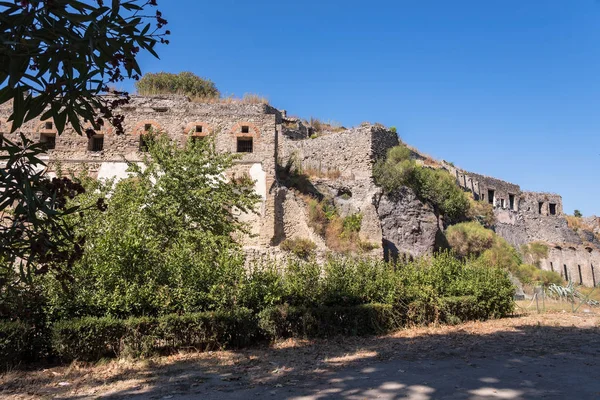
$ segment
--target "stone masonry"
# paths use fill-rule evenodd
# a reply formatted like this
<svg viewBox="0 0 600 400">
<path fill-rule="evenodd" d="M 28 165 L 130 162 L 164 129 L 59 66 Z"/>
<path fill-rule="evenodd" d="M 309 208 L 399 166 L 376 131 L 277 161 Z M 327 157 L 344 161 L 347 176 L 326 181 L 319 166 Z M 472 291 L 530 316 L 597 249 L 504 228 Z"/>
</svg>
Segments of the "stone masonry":
<svg viewBox="0 0 600 400">
<path fill-rule="evenodd" d="M 317 192 L 331 198 L 342 216 L 360 212 L 363 216 L 360 234 L 362 240 L 380 245 L 373 255 L 394 257 L 401 256 L 415 257 L 430 254 L 439 246 L 444 224 L 428 205 L 422 203 L 409 188 L 387 197 L 372 181 L 372 165 L 390 149 L 400 143 L 397 135 L 380 125 L 363 124 L 355 128 L 317 135 L 298 118 L 288 117 L 285 112 L 265 104 L 206 104 L 192 102 L 182 96 L 163 95 L 149 97 L 133 96 L 131 102 L 121 110 L 125 117 L 125 134 L 117 136 L 109 126 L 89 137 L 78 135 L 69 127 L 58 137 L 54 121 L 29 121 L 20 131 L 31 139 L 44 142 L 49 147 L 45 157 L 51 174 L 58 162 L 64 172 L 87 169 L 91 175 L 99 178 L 126 177 L 127 162 L 136 162 L 142 159 L 145 135 L 159 130 L 178 143 L 213 136 L 218 150 L 237 153 L 241 156 L 229 173 L 233 175 L 248 174 L 255 182 L 255 190 L 262 198 L 256 214 L 240 215 L 241 219 L 249 223 L 254 234 L 244 239 L 245 247 L 258 252 L 277 252 L 279 243 L 288 238 L 305 238 L 314 241 L 320 249 L 326 250 L 323 240 L 309 227 L 306 205 L 298 194 L 282 185 L 277 176 L 278 163 L 284 165 L 289 159 L 301 170 L 311 171 L 315 176 L 310 180 Z M 496 220 L 495 231 L 516 247 L 533 242 L 545 242 L 550 248 L 548 258 L 541 261 L 541 268 L 555 271 L 574 282 L 590 286 L 597 285 L 600 280 L 600 242 L 591 234 L 590 240 L 585 240 L 568 226 L 562 207 L 562 198 L 555 194 L 522 191 L 518 185 L 456 168 L 453 164 L 436 161 L 411 148 L 414 157 L 428 167 L 448 169 L 461 188 L 472 193 L 475 199 L 493 204 Z M 10 134 L 10 104 L 0 107 L 0 135 L 16 140 L 18 133 Z M 589 222 L 595 226 L 600 234 L 600 221 L 594 220 Z"/>
</svg>

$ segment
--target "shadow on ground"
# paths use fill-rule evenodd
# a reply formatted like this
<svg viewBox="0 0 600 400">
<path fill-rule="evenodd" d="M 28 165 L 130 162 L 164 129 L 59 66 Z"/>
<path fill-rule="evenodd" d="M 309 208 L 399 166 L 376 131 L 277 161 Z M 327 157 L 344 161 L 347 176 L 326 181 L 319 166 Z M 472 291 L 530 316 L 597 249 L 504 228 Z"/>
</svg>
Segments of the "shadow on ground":
<svg viewBox="0 0 600 400">
<path fill-rule="evenodd" d="M 600 393 L 600 330 L 595 319 L 586 327 L 521 324 L 519 318 L 443 328 L 421 328 L 383 337 L 361 338 L 336 338 L 327 340 L 286 342 L 272 347 L 267 346 L 222 353 L 223 357 L 193 354 L 182 355 L 164 363 L 151 362 L 134 370 L 124 370 L 106 379 L 93 378 L 65 390 L 55 389 L 46 393 L 62 398 L 76 399 L 104 397 L 110 398 L 169 399 L 237 399 L 260 398 L 287 399 L 323 399 L 327 398 L 362 399 L 368 398 L 425 400 L 430 399 L 599 399 Z M 42 380 L 39 385 L 52 386 Z M 585 318 L 572 315 L 566 318 Z"/>
</svg>

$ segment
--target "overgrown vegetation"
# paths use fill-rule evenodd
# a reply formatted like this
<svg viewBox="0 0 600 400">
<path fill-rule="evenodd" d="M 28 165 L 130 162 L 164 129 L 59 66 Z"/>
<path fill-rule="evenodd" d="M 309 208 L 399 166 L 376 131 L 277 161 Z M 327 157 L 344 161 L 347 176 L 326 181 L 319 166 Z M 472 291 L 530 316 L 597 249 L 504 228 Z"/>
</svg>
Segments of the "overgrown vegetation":
<svg viewBox="0 0 600 400">
<path fill-rule="evenodd" d="M 445 233 L 449 244 L 459 257 L 467 258 L 474 257 L 488 265 L 493 265 L 511 272 L 515 276 L 523 283 L 528 285 L 539 284 L 547 286 L 553 283 L 561 283 L 562 279 L 557 272 L 540 270 L 540 260 L 548 256 L 548 246 L 542 243 L 535 242 L 522 246 L 520 251 L 530 264 L 524 264 L 517 250 L 502 238 L 477 222 L 465 222 L 449 227 Z"/>
<path fill-rule="evenodd" d="M 309 221 L 309 225 L 314 231 L 325 239 L 326 244 L 329 249 L 339 253 L 360 253 L 372 250 L 375 246 L 361 239 L 359 233 L 362 221 L 362 214 L 358 213 L 348 215 L 342 218 L 338 213 L 332 199 L 324 199 L 320 201 L 314 198 L 307 197 L 307 201 Z"/>
<path fill-rule="evenodd" d="M 0 326 L 0 352 L 2 365 L 53 354 L 68 359 L 90 359 L 121 354 L 144 355 L 190 347 L 205 348 L 242 345 L 283 336 L 318 336 L 379 333 L 409 323 L 443 322 L 500 317 L 512 312 L 512 286 L 506 272 L 482 260 L 459 260 L 448 252 L 403 265 L 345 256 L 329 257 L 322 266 L 310 257 L 314 244 L 298 240 L 283 245 L 301 256 L 284 265 L 267 262 L 246 263 L 235 238 L 247 231 L 247 227 L 236 219 L 231 211 L 252 212 L 258 198 L 249 179 L 225 179 L 225 174 L 232 164 L 235 156 L 217 153 L 210 139 L 188 143 L 182 148 L 163 135 L 149 136 L 147 156 L 141 165 L 131 164 L 130 177 L 117 182 L 95 181 L 84 174 L 78 182 L 86 191 L 66 200 L 66 207 L 77 203 L 81 212 L 61 215 L 61 222 L 73 236 L 78 247 L 68 243 L 61 248 L 67 255 L 76 252 L 79 256 L 71 261 L 57 261 L 56 267 L 45 274 L 34 274 L 29 286 L 19 289 L 10 302 L 1 305 L 12 314 L 3 314 Z M 331 248 L 342 253 L 366 251 L 370 245 L 359 240 L 362 214 L 340 216 L 330 200 L 309 199 L 310 222 Z"/>
<path fill-rule="evenodd" d="M 459 221 L 467 217 L 469 206 L 468 196 L 457 186 L 454 178 L 446 170 L 430 168 L 419 165 L 412 159 L 410 150 L 405 145 L 400 145 L 389 150 L 385 160 L 379 160 L 375 165 L 373 171 L 375 182 L 387 192 L 393 192 L 403 186 L 407 186 L 414 190 L 418 197 L 432 205 L 436 211 L 444 215 L 451 222 Z"/>
<path fill-rule="evenodd" d="M 308 239 L 302 238 L 298 238 L 294 239 L 287 239 L 282 242 L 280 246 L 282 250 L 290 252 L 302 259 L 306 259 L 313 255 L 316 249 L 316 244 L 312 241 Z"/>
<path fill-rule="evenodd" d="M 514 274 L 523 284 L 530 285 L 540 284 L 547 288 L 552 284 L 561 285 L 565 282 L 557 272 L 544 270 L 534 265 L 528 264 L 521 264 L 515 269 Z"/>
<path fill-rule="evenodd" d="M 317 118 L 311 117 L 309 121 L 304 121 L 305 125 L 309 126 L 313 131 L 317 135 L 326 132 L 339 132 L 347 129 L 338 122 L 330 121 L 324 121 Z"/>
<path fill-rule="evenodd" d="M 177 74 L 162 72 L 157 73 L 146 73 L 134 84 L 139 95 L 173 94 L 184 95 L 193 98 L 200 98 L 204 99 L 211 98 L 218 98 L 220 94 L 215 84 L 211 81 L 207 79 L 199 77 L 191 72 L 181 72 Z"/>
<path fill-rule="evenodd" d="M 490 228 L 495 225 L 496 221 L 494 210 L 492 204 L 484 201 L 480 201 L 474 200 L 472 196 L 469 196 L 469 201 L 470 205 L 467 214 L 467 218 L 470 220 L 477 221 L 486 228 Z"/>
<path fill-rule="evenodd" d="M 63 312 L 56 312 L 61 304 L 50 301 L 55 312 L 49 314 L 51 332 L 40 336 L 38 342 L 27 339 L 35 336 L 36 330 L 32 325 L 19 323 L 0 324 L 0 354 L 10 357 L 20 357 L 45 348 L 65 359 L 97 359 L 101 357 L 126 354 L 145 355 L 191 347 L 203 349 L 245 345 L 260 340 L 291 336 L 328 336 L 336 334 L 365 334 L 380 333 L 407 324 L 439 321 L 455 323 L 461 320 L 501 317 L 513 312 L 512 286 L 506 272 L 481 262 L 461 261 L 448 252 L 403 265 L 396 265 L 370 259 L 342 257 L 329 257 L 322 266 L 312 260 L 294 259 L 284 266 L 269 262 L 254 263 L 248 271 L 239 259 L 224 259 L 203 276 L 211 282 L 200 284 L 194 277 L 195 291 L 186 291 L 178 300 L 193 305 L 198 298 L 205 298 L 204 306 L 172 314 L 173 308 L 162 287 L 157 290 L 164 312 L 156 313 L 156 305 L 141 300 L 138 307 L 120 315 L 115 309 L 125 310 L 120 303 L 100 311 L 97 298 L 88 297 L 95 281 L 90 283 L 85 298 L 92 300 L 88 309 L 74 309 L 63 303 Z M 128 279 L 123 271 L 115 278 L 123 282 L 123 292 L 127 293 L 127 281 L 133 274 L 150 278 L 135 269 Z M 114 303 L 115 297 L 111 296 L 105 304 Z M 89 272 L 97 277 L 99 270 Z M 78 290 L 86 288 L 80 284 Z"/>
<path fill-rule="evenodd" d="M 528 262 L 538 267 L 540 266 L 540 261 L 548 257 L 549 249 L 547 245 L 543 243 L 539 242 L 533 242 L 526 245 L 521 246 L 521 252 Z"/>
</svg>

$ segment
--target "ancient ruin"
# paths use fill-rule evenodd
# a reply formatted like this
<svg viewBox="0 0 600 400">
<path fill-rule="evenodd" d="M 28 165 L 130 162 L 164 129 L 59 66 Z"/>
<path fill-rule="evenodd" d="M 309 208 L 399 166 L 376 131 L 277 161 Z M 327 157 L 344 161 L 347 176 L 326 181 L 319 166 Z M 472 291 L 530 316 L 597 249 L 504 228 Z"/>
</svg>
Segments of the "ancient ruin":
<svg viewBox="0 0 600 400">
<path fill-rule="evenodd" d="M 278 170 L 287 163 L 293 163 L 296 168 L 309 172 L 312 193 L 331 198 L 342 216 L 360 213 L 362 217 L 359 235 L 364 242 L 375 244 L 369 254 L 379 257 L 405 256 L 414 257 L 432 253 L 437 247 L 444 228 L 444 222 L 429 205 L 422 203 L 409 188 L 387 197 L 372 181 L 372 164 L 399 142 L 397 134 L 380 125 L 363 124 L 357 127 L 317 135 L 298 118 L 288 117 L 286 112 L 266 104 L 222 103 L 207 104 L 192 102 L 184 97 L 170 96 L 136 97 L 121 111 L 125 114 L 125 134 L 117 136 L 109 126 L 88 137 L 79 135 L 68 127 L 59 137 L 53 121 L 29 121 L 20 131 L 31 139 L 45 143 L 47 148 L 46 161 L 52 174 L 59 164 L 64 172 L 86 169 L 97 178 L 126 177 L 127 162 L 138 162 L 145 149 L 144 138 L 151 132 L 162 131 L 179 143 L 214 136 L 217 149 L 241 154 L 231 174 L 248 174 L 255 182 L 255 190 L 263 198 L 256 213 L 242 216 L 250 225 L 254 234 L 244 240 L 249 252 L 280 254 L 278 246 L 284 239 L 307 238 L 315 242 L 319 251 L 327 251 L 326 242 L 309 226 L 307 207 L 301 195 L 281 182 Z M 459 186 L 472 193 L 474 198 L 492 204 L 496 218 L 495 231 L 516 247 L 533 242 L 545 242 L 550 248 L 547 258 L 539 264 L 544 269 L 554 271 L 578 284 L 595 287 L 600 281 L 600 243 L 596 235 L 576 232 L 568 226 L 560 195 L 522 191 L 518 185 L 462 170 L 447 162 L 434 162 L 413 148 L 413 157 L 435 168 L 444 168 L 454 175 Z M 0 134 L 15 139 L 18 133 L 10 134 L 10 104 L 0 109 Z M 600 225 L 596 219 L 589 224 Z"/>
</svg>

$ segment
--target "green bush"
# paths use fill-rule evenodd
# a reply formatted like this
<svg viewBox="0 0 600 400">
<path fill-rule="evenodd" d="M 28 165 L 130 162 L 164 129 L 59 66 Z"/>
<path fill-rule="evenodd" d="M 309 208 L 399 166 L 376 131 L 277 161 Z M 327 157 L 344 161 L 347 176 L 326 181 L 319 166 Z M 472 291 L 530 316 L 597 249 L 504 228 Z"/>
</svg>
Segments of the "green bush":
<svg viewBox="0 0 600 400">
<path fill-rule="evenodd" d="M 87 317 L 81 319 L 60 321 L 53 326 L 52 339 L 52 346 L 57 355 L 66 360 L 94 360 L 104 357 L 124 355 L 148 355 L 188 348 L 201 349 L 218 349 L 231 346 L 238 347 L 255 342 L 259 337 L 257 321 L 253 314 L 248 309 L 239 309 L 231 312 L 212 312 L 177 315 L 167 315 L 160 317 L 141 317 L 125 319 Z"/>
<path fill-rule="evenodd" d="M 521 246 L 521 251 L 524 257 L 530 262 L 539 267 L 541 260 L 548 257 L 549 247 L 545 243 L 537 242 L 533 242 L 528 244 Z"/>
<path fill-rule="evenodd" d="M 402 320 L 397 310 L 391 305 L 373 303 L 347 307 L 343 306 L 307 307 L 294 307 L 286 305 L 267 308 L 260 313 L 259 320 L 259 325 L 266 335 L 274 339 L 293 337 L 329 337 L 339 335 L 368 335 L 384 333 L 399 328 Z"/>
<path fill-rule="evenodd" d="M 515 269 L 514 274 L 517 277 L 521 283 L 529 285 L 540 284 L 544 286 L 548 286 L 551 284 L 563 285 L 564 281 L 560 275 L 556 272 L 543 270 L 534 265 L 527 264 L 523 264 Z"/>
<path fill-rule="evenodd" d="M 471 320 L 480 320 L 488 318 L 483 307 L 479 303 L 477 297 L 472 295 L 470 296 L 461 296 L 445 297 L 442 299 L 443 309 L 443 320 L 444 322 L 453 324 Z"/>
<path fill-rule="evenodd" d="M 306 259 L 313 255 L 316 249 L 316 244 L 312 241 L 308 239 L 302 238 L 298 238 L 294 239 L 287 239 L 282 242 L 280 246 L 282 250 L 290 252 L 302 259 Z"/>
<path fill-rule="evenodd" d="M 195 98 L 204 98 L 219 97 L 219 92 L 214 83 L 209 80 L 201 78 L 190 72 L 182 72 L 178 74 L 161 72 L 157 73 L 148 73 L 143 75 L 135 84 L 137 90 L 139 94 L 144 95 L 171 94 L 177 94 L 189 96 Z"/>
<path fill-rule="evenodd" d="M 470 205 L 468 197 L 460 188 L 450 173 L 442 169 L 434 169 L 419 165 L 412 159 L 410 149 L 403 145 L 389 149 L 385 160 L 379 160 L 375 165 L 373 171 L 374 181 L 388 193 L 393 192 L 404 186 L 411 187 L 419 198 L 432 204 L 437 211 L 447 217 L 449 221 L 457 221 L 466 218 Z"/>
<path fill-rule="evenodd" d="M 363 217 L 361 213 L 357 213 L 346 216 L 343 220 L 343 226 L 344 232 L 350 233 L 355 232 L 359 232 L 361 227 Z"/>
<path fill-rule="evenodd" d="M 251 184 L 245 180 L 215 180 L 215 176 L 222 176 L 233 164 L 235 155 L 218 153 L 211 141 L 187 144 L 183 148 L 162 135 L 150 143 L 148 157 L 144 158 L 145 169 L 134 163 L 130 165 L 131 178 L 114 182 L 98 183 L 79 198 L 86 212 L 72 216 L 71 226 L 82 245 L 83 254 L 80 260 L 65 267 L 69 275 L 68 290 L 56 279 L 48 279 L 45 288 L 51 320 L 68 319 L 87 316 L 111 316 L 118 318 L 147 315 L 155 316 L 173 313 L 189 313 L 231 308 L 236 305 L 240 284 L 245 278 L 244 257 L 239 244 L 233 240 L 249 228 L 232 213 L 233 208 L 245 213 L 253 210 L 259 198 Z M 99 200 L 107 202 L 105 210 L 94 207 Z"/>
<path fill-rule="evenodd" d="M 492 231 L 487 229 L 477 222 L 464 222 L 448 227 L 445 233 L 449 245 L 460 257 L 477 256 L 481 255 L 484 251 L 491 248 L 494 244 L 496 240 L 496 234 Z"/>
<path fill-rule="evenodd" d="M 52 329 L 52 346 L 56 354 L 66 359 L 92 360 L 110 356 L 115 356 L 119 354 L 121 349 L 121 341 L 127 330 L 125 321 L 109 317 L 95 318 L 97 317 L 87 317 L 76 320 L 65 320 L 57 322 Z"/>
<path fill-rule="evenodd" d="M 485 201 L 477 201 L 470 197 L 469 198 L 470 205 L 467 214 L 467 218 L 470 220 L 476 221 L 483 225 L 484 227 L 489 228 L 495 225 L 496 221 L 493 205 Z"/>
<path fill-rule="evenodd" d="M 48 337 L 45 332 L 45 330 L 28 323 L 21 321 L 0 321 L 0 368 L 9 368 L 24 362 L 31 361 L 45 357 L 48 353 L 49 343 Z"/>
<path fill-rule="evenodd" d="M 521 258 L 517 250 L 513 247 L 504 239 L 496 235 L 495 243 L 491 248 L 483 252 L 481 256 L 482 260 L 488 265 L 511 271 L 515 271 L 522 262 Z"/>
</svg>

